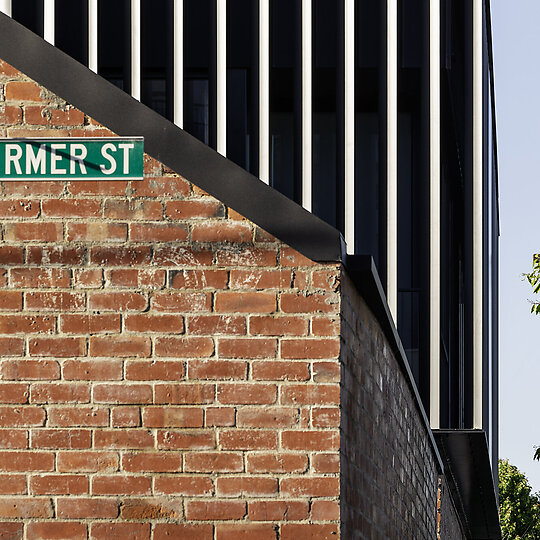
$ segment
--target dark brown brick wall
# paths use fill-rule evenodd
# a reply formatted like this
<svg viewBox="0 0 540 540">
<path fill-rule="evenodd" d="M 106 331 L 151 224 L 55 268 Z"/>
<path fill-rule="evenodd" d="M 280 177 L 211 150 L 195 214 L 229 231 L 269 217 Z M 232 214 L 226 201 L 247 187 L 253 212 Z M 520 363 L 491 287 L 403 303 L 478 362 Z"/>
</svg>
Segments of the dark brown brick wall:
<svg viewBox="0 0 540 540">
<path fill-rule="evenodd" d="M 437 506 L 438 472 L 426 429 L 416 407 L 413 395 L 384 334 L 378 322 L 345 273 L 341 281 L 341 424 L 341 470 L 340 501 L 343 538 L 382 539 L 402 539 L 409 538 L 431 540 L 437 537 Z M 444 518 L 442 538 L 457 540 L 463 537 L 456 526 L 457 519 L 450 500 L 443 496 L 441 514 Z"/>
</svg>

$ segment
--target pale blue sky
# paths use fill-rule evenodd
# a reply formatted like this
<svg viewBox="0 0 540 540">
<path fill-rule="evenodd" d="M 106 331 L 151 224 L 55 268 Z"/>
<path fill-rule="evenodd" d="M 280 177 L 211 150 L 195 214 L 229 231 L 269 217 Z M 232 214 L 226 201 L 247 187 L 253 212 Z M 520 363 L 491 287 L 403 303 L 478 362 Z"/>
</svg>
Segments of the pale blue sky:
<svg viewBox="0 0 540 540">
<path fill-rule="evenodd" d="M 540 17 L 540 0 L 492 0 L 492 9 L 497 117 L 498 126 L 501 239 L 500 270 L 500 456 L 508 459 L 526 474 L 535 491 L 540 491 L 540 462 L 532 461 L 533 445 L 540 445 L 540 317 L 529 314 L 528 298 L 532 298 L 528 284 L 521 281 L 520 274 L 530 268 L 533 253 L 540 253 L 540 35 L 538 28 Z"/>
</svg>

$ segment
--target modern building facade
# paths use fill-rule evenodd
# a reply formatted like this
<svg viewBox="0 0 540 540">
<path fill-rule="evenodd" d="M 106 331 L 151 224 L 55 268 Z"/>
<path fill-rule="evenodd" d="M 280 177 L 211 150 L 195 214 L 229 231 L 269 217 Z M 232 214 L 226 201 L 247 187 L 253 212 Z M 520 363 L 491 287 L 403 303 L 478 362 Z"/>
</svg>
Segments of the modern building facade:
<svg viewBox="0 0 540 540">
<path fill-rule="evenodd" d="M 273 538 L 427 538 L 500 538 L 496 502 L 498 442 L 498 204 L 496 137 L 489 1 L 443 0 L 228 0 L 123 1 L 3 0 L 0 42 L 0 58 L 14 68 L 3 73 L 4 116 L 0 132 L 3 137 L 101 136 L 108 133 L 145 137 L 149 178 L 182 175 L 156 188 L 108 187 L 40 191 L 39 183 L 16 190 L 4 181 L 4 198 L 10 201 L 32 199 L 40 210 L 34 221 L 63 227 L 63 235 L 50 240 L 11 231 L 24 217 L 5 214 L 3 227 L 8 247 L 24 250 L 6 282 L 32 316 L 54 313 L 56 338 L 63 339 L 66 310 L 96 318 L 108 309 L 118 315 L 127 354 L 119 354 L 113 339 L 99 351 L 91 328 L 75 333 L 85 352 L 59 354 L 60 381 L 48 385 L 98 379 L 65 375 L 70 357 L 121 358 L 123 376 L 91 384 L 88 404 L 106 404 L 109 423 L 86 427 L 92 442 L 83 452 L 118 451 L 119 466 L 107 478 L 129 479 L 134 471 L 123 465 L 155 450 L 157 460 L 180 459 L 178 467 L 139 470 L 152 477 L 151 488 L 130 494 L 94 490 L 94 478 L 78 496 L 115 499 L 120 509 L 106 519 L 119 525 L 151 525 L 141 533 L 182 538 L 226 538 L 239 532 Z M 26 295 L 43 294 L 37 281 L 29 294 L 16 278 L 20 269 L 37 264 L 38 270 L 71 271 L 64 293 L 85 296 L 80 308 L 32 305 Z M 123 303 L 104 309 L 98 294 L 126 295 L 125 286 L 148 301 L 139 312 L 181 317 L 185 336 L 164 353 L 171 334 L 163 318 L 137 331 Z M 219 461 L 205 469 L 190 468 L 196 446 L 164 442 L 168 427 L 178 439 L 188 435 L 210 437 L 199 449 Z M 59 248 L 89 250 L 75 263 L 43 256 L 38 265 L 31 257 L 32 250 L 49 241 Z M 136 283 L 113 279 L 117 263 L 96 253 L 116 241 L 127 257 L 119 266 L 137 273 Z M 159 391 L 178 392 L 191 384 L 212 387 L 216 400 L 157 399 Z M 178 415 L 179 405 L 202 410 L 201 423 L 144 422 L 149 414 Z M 175 377 L 159 379 L 126 342 L 140 339 L 144 357 L 176 367 Z M 133 380 L 146 381 L 151 389 L 151 401 L 114 396 L 121 379 L 129 389 Z M 61 520 L 97 538 L 104 521 L 94 524 L 91 515 L 74 512 Z M 48 213 L 52 198 L 68 205 L 102 204 L 95 215 Z M 167 496 L 175 510 L 129 513 L 133 500 L 161 500 Z M 258 278 L 251 297 L 225 310 L 226 295 L 244 294 L 259 267 L 279 282 Z M 32 337 L 27 337 L 21 353 L 7 349 L 8 362 L 32 363 Z M 206 493 L 165 487 L 187 479 L 210 482 Z M 129 430 L 126 438 L 152 432 L 154 445 L 120 443 L 116 432 Z M 47 422 L 59 407 L 53 399 L 41 402 L 48 415 L 41 427 L 60 436 L 60 425 Z M 77 275 L 103 268 L 103 277 L 87 294 Z M 162 291 L 178 288 L 194 295 L 189 306 L 177 305 Z M 145 266 L 165 275 L 162 286 L 140 285 Z M 213 342 L 187 353 L 180 352 L 192 332 Z M 277 442 L 229 446 L 226 441 L 240 436 L 255 440 L 277 436 Z M 202 334 L 194 329 L 199 295 L 208 326 Z M 18 93 L 16 84 L 34 81 L 41 88 L 33 98 Z M 282 465 L 256 470 L 250 460 L 270 459 L 274 452 Z M 261 393 L 261 399 L 222 398 L 237 383 L 239 393 Z M 53 498 L 54 514 L 37 515 L 38 523 L 59 523 L 60 509 Z M 68 120 L 55 110 L 69 111 L 62 99 L 82 112 L 82 119 Z M 32 538 L 27 515 L 13 520 Z M 216 210 L 191 215 L 184 207 L 196 205 Z M 220 313 L 240 314 L 233 330 Z M 137 363 L 144 374 L 132 380 L 126 373 Z M 302 307 L 287 308 L 289 295 L 302 299 Z M 38 428 L 27 428 L 30 454 Z M 2 377 L 31 385 L 33 376 Z M 134 415 L 126 424 L 113 422 L 120 413 Z M 205 219 L 218 230 L 210 234 L 197 219 Z M 88 233 L 101 220 L 107 233 Z M 280 329 L 253 330 L 263 324 L 281 324 Z M 224 456 L 240 463 L 220 469 Z M 249 263 L 239 262 L 243 248 L 250 251 Z M 39 469 L 61 477 L 67 469 Z M 256 374 L 274 364 L 275 375 Z M 239 504 L 232 514 L 218 505 Z M 283 469 L 283 459 L 301 461 Z M 277 248 L 277 259 L 261 261 Z M 152 216 L 146 208 L 165 205 Z M 290 505 L 283 513 L 270 504 Z M 327 403 L 322 393 L 337 392 Z M 241 285 L 240 272 L 252 274 Z M 214 255 L 202 263 L 201 252 Z M 249 488 L 257 480 L 267 487 Z"/>
</svg>

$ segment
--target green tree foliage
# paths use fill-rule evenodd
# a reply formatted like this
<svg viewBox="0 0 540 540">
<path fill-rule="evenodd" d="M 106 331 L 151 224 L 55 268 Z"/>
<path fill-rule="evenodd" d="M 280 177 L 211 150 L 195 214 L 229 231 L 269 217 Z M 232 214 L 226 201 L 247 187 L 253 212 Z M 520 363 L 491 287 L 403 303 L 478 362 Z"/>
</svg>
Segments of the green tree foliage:
<svg viewBox="0 0 540 540">
<path fill-rule="evenodd" d="M 499 460 L 499 484 L 500 520 L 504 540 L 540 540 L 540 500 L 537 495 L 531 493 L 531 488 L 525 476 L 517 467 L 512 465 L 506 460 Z"/>
<path fill-rule="evenodd" d="M 524 274 L 523 275 L 528 281 L 532 287 L 534 293 L 537 294 L 540 292 L 540 254 L 535 254 L 533 258 L 533 267 L 532 272 Z M 531 301 L 531 313 L 540 314 L 540 301 Z"/>
</svg>

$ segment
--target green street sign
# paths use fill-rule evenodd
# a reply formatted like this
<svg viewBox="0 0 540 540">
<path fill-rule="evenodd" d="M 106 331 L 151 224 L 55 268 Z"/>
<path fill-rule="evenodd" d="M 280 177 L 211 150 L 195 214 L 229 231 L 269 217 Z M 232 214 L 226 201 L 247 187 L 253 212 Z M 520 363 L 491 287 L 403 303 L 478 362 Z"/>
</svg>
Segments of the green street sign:
<svg viewBox="0 0 540 540">
<path fill-rule="evenodd" d="M 112 138 L 40 138 L 0 139 L 0 181 L 43 180 L 143 180 L 143 164 L 144 142 L 142 137 L 131 137 L 125 138 L 116 137 Z"/>
</svg>

